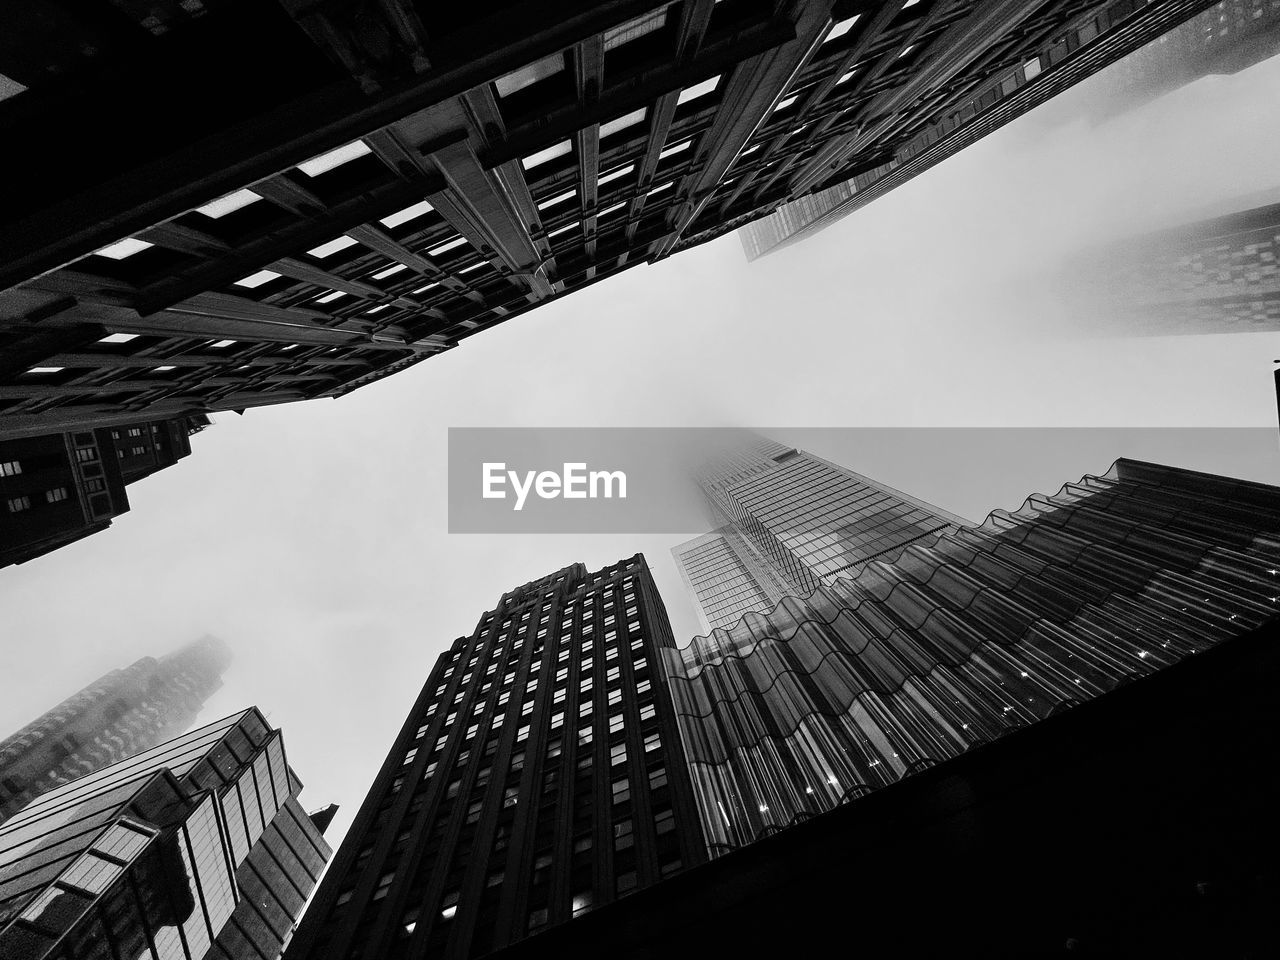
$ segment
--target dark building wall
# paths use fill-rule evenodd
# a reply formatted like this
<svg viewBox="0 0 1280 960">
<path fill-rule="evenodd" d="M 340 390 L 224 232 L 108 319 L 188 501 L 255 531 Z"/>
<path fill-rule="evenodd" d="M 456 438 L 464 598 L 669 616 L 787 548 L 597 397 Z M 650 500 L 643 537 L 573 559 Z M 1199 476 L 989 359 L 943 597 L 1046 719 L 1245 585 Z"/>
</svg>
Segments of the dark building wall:
<svg viewBox="0 0 1280 960">
<path fill-rule="evenodd" d="M 38 796 L 62 784 L 87 775 L 184 732 L 193 721 L 207 698 L 221 686 L 221 676 L 231 658 L 223 643 L 210 636 L 159 659 L 145 658 L 123 669 L 108 673 L 0 743 L 0 822 L 15 813 Z"/>
<path fill-rule="evenodd" d="M 289 960 L 479 955 L 605 905 L 706 858 L 672 706 L 656 667 L 659 651 L 674 644 L 667 617 L 642 556 L 593 573 L 577 564 L 512 591 L 436 664 L 287 953 Z"/>
<path fill-rule="evenodd" d="M 130 510 L 126 486 L 167 467 L 191 453 L 190 437 L 210 424 L 206 416 L 190 416 L 161 421 L 137 421 L 106 428 L 0 440 L 0 567 L 31 560 L 109 527 L 113 518 Z"/>
</svg>

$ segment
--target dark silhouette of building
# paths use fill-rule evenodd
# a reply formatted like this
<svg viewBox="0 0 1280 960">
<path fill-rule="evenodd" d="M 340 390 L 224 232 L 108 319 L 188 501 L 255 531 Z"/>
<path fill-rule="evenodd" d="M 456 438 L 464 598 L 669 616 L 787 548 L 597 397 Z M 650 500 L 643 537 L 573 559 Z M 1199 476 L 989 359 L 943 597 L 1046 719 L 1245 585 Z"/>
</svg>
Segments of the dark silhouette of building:
<svg viewBox="0 0 1280 960">
<path fill-rule="evenodd" d="M 130 510 L 126 486 L 169 466 L 192 453 L 190 437 L 208 426 L 208 418 L 200 414 L 163 421 L 133 422 L 115 427 L 0 440 L 0 567 L 31 560 L 108 528 L 114 518 Z"/>
<path fill-rule="evenodd" d="M 95 772 L 174 737 L 189 729 L 206 700 L 221 686 L 221 675 L 230 662 L 230 652 L 222 641 L 207 636 L 159 659 L 146 657 L 100 678 L 0 743 L 0 822 L 14 814 L 41 794 Z"/>
<path fill-rule="evenodd" d="M 1023 19 L 1012 37 L 973 39 L 952 31 L 960 45 L 952 54 L 971 55 L 975 62 L 958 71 L 944 59 L 926 63 L 933 51 L 919 49 L 914 40 L 891 56 L 920 61 L 905 84 L 884 84 L 885 56 L 852 61 L 852 83 L 861 89 L 856 131 L 843 142 L 823 149 L 788 180 L 790 189 L 773 212 L 744 225 L 738 233 L 748 260 L 814 234 L 1073 85 L 1124 58 L 1211 5 L 1207 2 L 1177 7 L 1119 1 L 1063 8 L 1061 17 L 1035 23 Z M 843 176 L 826 158 L 840 163 L 853 154 L 861 162 L 845 164 Z M 978 4 L 968 9 L 994 14 L 994 5 Z M 781 168 L 796 167 L 785 157 L 781 157 Z M 889 77 L 899 60 L 890 60 Z M 941 8 L 929 8 L 932 15 L 942 14 Z"/>
<path fill-rule="evenodd" d="M 707 629 L 731 626 L 747 613 L 770 609 L 787 596 L 805 596 L 868 560 L 940 531 L 957 529 L 967 521 L 935 506 L 811 454 L 761 437 L 745 441 L 741 448 L 713 454 L 695 477 L 707 503 L 713 532 L 673 548 L 673 554 Z"/>
<path fill-rule="evenodd" d="M 1280 331 L 1280 201 L 1121 241 L 1078 257 L 1058 280 L 1074 303 L 1081 304 L 1082 323 L 1093 316 L 1097 332 L 1127 335 L 1160 335 Z"/>
<path fill-rule="evenodd" d="M 0 827 L 0 956 L 13 960 L 112 958 L 116 960 L 259 960 L 276 957 L 332 851 L 297 802 L 301 784 L 288 765 L 280 731 L 272 729 L 254 707 L 50 791 Z"/>
<path fill-rule="evenodd" d="M 664 607 L 641 555 L 591 574 L 579 563 L 511 591 L 437 662 L 287 952 L 288 959 L 479 956 L 639 891 L 707 858 L 667 689 L 655 667 L 660 651 L 674 644 Z"/>
<path fill-rule="evenodd" d="M 722 235 L 799 197 L 853 182 L 853 206 L 883 193 L 1207 6 L 1207 0 L 898 0 L 878 4 L 825 0 L 613 0 L 425 5 L 396 0 L 355 0 L 337 7 L 235 0 L 93 7 L 55 0 L 12 15 L 0 61 L 0 137 L 16 145 L 0 195 L 0 250 L 0 437 L 105 426 L 140 413 L 154 419 L 345 394 L 558 296 Z"/>
</svg>

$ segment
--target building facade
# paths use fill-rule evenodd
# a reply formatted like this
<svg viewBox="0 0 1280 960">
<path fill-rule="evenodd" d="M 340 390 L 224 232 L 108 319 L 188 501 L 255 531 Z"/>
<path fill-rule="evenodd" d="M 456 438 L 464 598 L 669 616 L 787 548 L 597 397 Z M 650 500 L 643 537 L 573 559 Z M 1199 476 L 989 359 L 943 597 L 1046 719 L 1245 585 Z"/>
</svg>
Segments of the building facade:
<svg viewBox="0 0 1280 960">
<path fill-rule="evenodd" d="M 130 510 L 127 485 L 174 464 L 191 453 L 190 438 L 210 424 L 203 414 L 162 421 L 131 422 L 116 427 L 41 435 L 0 441 L 0 567 L 32 560 L 109 527 L 114 518 Z"/>
<path fill-rule="evenodd" d="M 1212 4 L 1160 5 L 1114 2 L 1046 8 L 1027 5 L 1022 18 L 1002 37 L 964 35 L 962 25 L 955 25 L 948 34 L 911 36 L 886 51 L 865 48 L 847 63 L 838 83 L 859 88 L 860 101 L 849 117 L 858 124 L 845 139 L 820 150 L 810 162 L 797 164 L 783 156 L 778 166 L 789 173 L 788 190 L 771 213 L 736 224 L 748 260 L 814 234 L 1077 83 L 1140 49 Z M 949 38 L 956 44 L 948 58 L 933 58 Z M 994 15 L 996 6 L 982 3 L 972 9 Z M 932 16 L 945 16 L 945 10 L 938 5 L 925 11 Z M 901 9 L 904 15 L 918 7 L 909 2 Z M 932 40 L 935 47 L 922 49 L 921 40 Z M 902 77 L 901 63 L 909 65 Z"/>
<path fill-rule="evenodd" d="M 479 956 L 630 895 L 707 858 L 670 700 L 655 667 L 661 650 L 675 646 L 665 611 L 642 556 L 590 573 L 579 563 L 511 591 L 437 662 L 287 952 L 288 960 L 374 960 L 378 958 Z"/>
<path fill-rule="evenodd" d="M 1034 495 L 1016 512 L 996 511 L 980 526 L 945 530 L 884 553 L 803 598 L 793 598 L 683 647 L 662 650 L 710 849 L 720 854 L 783 827 L 866 795 L 929 767 L 1275 621 L 1280 589 L 1276 533 L 1280 531 L 1280 488 L 1121 459 L 1103 476 L 1087 476 L 1050 496 Z"/>
<path fill-rule="evenodd" d="M 1089 305 L 1080 313 L 1098 318 L 1097 332 L 1126 335 L 1242 333 L 1280 330 L 1280 202 L 1273 202 L 1126 240 L 1089 253 L 1073 262 L 1062 281 L 1075 301 Z"/>
<path fill-rule="evenodd" d="M 696 476 L 716 531 L 673 548 L 673 554 L 707 627 L 730 627 L 746 613 L 767 611 L 786 597 L 806 596 L 860 564 L 926 536 L 965 525 L 966 521 L 914 497 L 808 453 L 762 438 L 744 443 L 740 450 L 714 455 Z"/>
<path fill-rule="evenodd" d="M 287 763 L 282 737 L 253 707 L 46 793 L 0 828 L 0 954 L 9 960 L 258 960 L 275 957 L 321 873 L 331 850 L 297 801 L 302 786 Z"/>
<path fill-rule="evenodd" d="M 14 16 L 0 61 L 0 136 L 22 145 L 0 190 L 0 249 L 0 438 L 105 426 L 140 415 L 156 419 L 344 394 L 457 345 L 463 339 L 600 279 L 721 236 L 798 198 L 851 182 L 857 188 L 835 213 L 879 195 L 1205 7 L 1209 0 L 894 0 L 882 3 L 823 0 L 571 0 L 432 6 L 399 0 L 358 0 L 334 10 L 292 0 L 270 5 L 237 0 L 164 2 L 92 12 L 66 1 Z M 227 47 L 241 51 L 242 69 L 227 77 Z M 85 162 L 85 143 L 114 143 Z"/>
<path fill-rule="evenodd" d="M 39 796 L 59 786 L 93 773 L 183 733 L 192 725 L 205 701 L 221 686 L 221 675 L 230 662 L 230 652 L 222 641 L 207 636 L 159 659 L 146 657 L 125 668 L 106 674 L 0 743 L 0 823 Z"/>
<path fill-rule="evenodd" d="M 1206 76 L 1235 74 L 1280 52 L 1280 6 L 1270 0 L 1219 0 L 1202 13 L 1122 60 L 1109 72 L 1107 86 L 1090 106 L 1089 113 L 1095 120 L 1104 120 L 1136 108 Z"/>
</svg>

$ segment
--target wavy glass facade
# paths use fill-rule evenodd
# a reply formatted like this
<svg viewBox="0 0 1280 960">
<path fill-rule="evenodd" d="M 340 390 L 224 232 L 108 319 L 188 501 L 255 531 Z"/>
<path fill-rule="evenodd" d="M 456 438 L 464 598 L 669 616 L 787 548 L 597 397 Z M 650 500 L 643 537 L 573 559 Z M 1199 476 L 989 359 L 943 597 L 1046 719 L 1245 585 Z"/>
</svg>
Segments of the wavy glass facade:
<svg viewBox="0 0 1280 960">
<path fill-rule="evenodd" d="M 296 802 L 301 785 L 287 764 L 280 731 L 271 729 L 256 708 L 229 717 L 47 793 L 0 827 L 0 955 L 11 960 L 257 960 L 276 957 L 331 852 L 324 839 Z"/>
<path fill-rule="evenodd" d="M 671 701 L 654 668 L 660 651 L 674 646 L 667 615 L 641 555 L 594 572 L 578 563 L 509 592 L 437 661 L 287 952 L 288 960 L 397 960 L 412 957 L 462 958 L 483 955 L 598 909 L 707 859 Z"/>
<path fill-rule="evenodd" d="M 1052 495 L 1033 495 L 1017 512 L 996 511 L 979 527 L 948 530 L 870 561 L 804 599 L 790 598 L 768 613 L 749 614 L 736 626 L 662 653 L 711 850 L 716 854 L 857 797 L 1273 621 L 1280 598 L 1280 488 L 1121 459 L 1104 476 L 1087 476 Z"/>
<path fill-rule="evenodd" d="M 101 426 L 139 415 L 158 418 L 338 396 L 425 360 L 532 308 L 635 266 L 714 239 L 795 200 L 852 180 L 857 190 L 834 214 L 883 193 L 1203 8 L 1210 0 L 837 0 L 485 0 L 464 4 L 363 0 L 342 3 L 156 0 L 147 4 L 13 12 L 0 58 L 0 138 L 21 145 L 0 188 L 0 357 L 0 438 Z M 238 50 L 238 70 L 226 70 L 226 50 Z"/>
<path fill-rule="evenodd" d="M 767 609 L 787 595 L 807 595 L 856 565 L 921 538 L 962 525 L 964 519 L 835 464 L 763 437 L 754 439 L 738 450 L 714 458 L 695 476 L 709 506 L 710 517 L 719 527 L 710 542 L 702 537 L 675 547 L 672 552 L 708 628 L 729 627 L 746 613 Z"/>
<path fill-rule="evenodd" d="M 221 675 L 230 662 L 230 653 L 223 641 L 207 636 L 161 658 L 146 657 L 125 668 L 108 673 L 0 743 L 0 823 L 41 794 L 151 748 L 189 729 L 206 700 L 222 686 Z"/>
</svg>

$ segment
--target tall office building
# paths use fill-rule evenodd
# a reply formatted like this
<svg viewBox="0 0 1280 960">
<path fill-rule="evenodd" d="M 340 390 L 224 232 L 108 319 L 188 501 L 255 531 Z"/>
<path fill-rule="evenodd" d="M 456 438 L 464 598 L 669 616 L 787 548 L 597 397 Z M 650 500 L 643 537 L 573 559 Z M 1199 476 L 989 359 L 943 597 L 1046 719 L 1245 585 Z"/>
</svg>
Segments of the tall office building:
<svg viewBox="0 0 1280 960">
<path fill-rule="evenodd" d="M 114 764 L 182 733 L 192 725 L 205 701 L 221 686 L 221 675 L 230 661 L 230 652 L 220 640 L 207 636 L 161 658 L 145 657 L 125 668 L 109 672 L 0 743 L 0 822 L 14 814 L 41 794 Z"/>
<path fill-rule="evenodd" d="M 130 510 L 127 486 L 173 464 L 191 453 L 191 437 L 209 425 L 208 417 L 199 415 L 152 422 L 132 422 L 115 427 L 0 440 L 0 567 L 31 560 L 108 528 L 114 518 Z"/>
<path fill-rule="evenodd" d="M 1100 88 L 1087 109 L 1090 116 L 1100 121 L 1134 109 L 1206 76 L 1235 74 L 1280 53 L 1280 7 L 1269 0 L 1220 0 L 1203 12 L 1124 59 L 1109 72 L 1105 87 Z"/>
<path fill-rule="evenodd" d="M 287 952 L 288 960 L 369 960 L 415 956 L 466 957 L 484 954 L 620 899 L 707 858 L 670 699 L 655 666 L 661 650 L 675 646 L 666 613 L 641 555 L 591 574 L 579 563 L 515 589 L 437 661 Z"/>
<path fill-rule="evenodd" d="M 858 565 L 921 538 L 966 524 L 962 518 L 845 468 L 779 443 L 762 438 L 745 443 L 740 450 L 715 455 L 696 475 L 716 531 L 673 548 L 673 554 L 708 629 L 730 626 L 748 612 L 768 610 L 786 596 L 806 596 Z"/>
<path fill-rule="evenodd" d="M 98 427 L 140 415 L 153 419 L 340 395 L 456 346 L 462 339 L 641 262 L 655 261 L 729 232 L 797 198 L 852 181 L 854 205 L 878 196 L 1207 6 L 1210 0 L 901 0 L 872 4 L 843 0 L 545 0 L 444 4 L 375 0 L 329 5 L 216 0 L 85 7 L 67 0 L 14 11 L 0 55 L 0 138 L 16 144 L 0 194 L 0 250 L 0 438 Z M 226 70 L 227 49 L 237 50 L 237 70 Z"/>
<path fill-rule="evenodd" d="M 280 731 L 271 729 L 257 709 L 252 707 L 49 792 L 0 827 L 0 957 L 16 960 L 274 960 L 332 851 L 297 801 L 302 786 L 288 764 Z"/>
<path fill-rule="evenodd" d="M 1098 332 L 1123 335 L 1153 335 L 1260 332 L 1280 329 L 1280 198 L 1275 190 L 1263 195 L 1269 202 L 1112 244 L 1075 259 L 1060 281 L 1085 324 L 1092 316 Z"/>
<path fill-rule="evenodd" d="M 721 852 L 874 791 L 964 752 L 1274 621 L 1280 592 L 1276 535 L 1280 532 L 1280 488 L 1121 459 L 1104 477 L 1088 476 L 1050 496 L 1034 495 L 1016 512 L 995 511 L 980 527 L 948 528 L 883 553 L 805 598 L 793 598 L 680 648 L 661 649 L 711 850 Z"/>
<path fill-rule="evenodd" d="M 752 260 L 784 245 L 809 237 L 1056 95 L 1073 84 L 1126 57 L 1208 7 L 1223 5 L 1209 3 L 1188 5 L 1177 10 L 1118 0 L 1074 8 L 1063 18 L 1034 24 L 1024 19 L 1025 30 L 1014 40 L 973 51 L 980 68 L 951 72 L 945 62 L 923 63 L 919 82 L 881 88 L 879 80 L 884 60 L 863 60 L 857 65 L 870 71 L 854 70 L 851 79 L 867 100 L 857 114 L 866 126 L 848 143 L 825 149 L 789 181 L 790 190 L 773 212 L 743 225 L 739 234 L 746 256 Z M 826 155 L 847 156 L 850 149 L 860 152 L 859 163 L 847 165 L 845 175 L 836 175 L 834 166 L 818 172 Z M 910 62 L 919 49 L 909 40 L 899 54 Z M 979 4 L 970 9 L 994 12 L 994 6 Z M 929 82 L 923 78 L 932 70 L 940 71 Z M 928 11 L 936 16 L 943 10 L 936 6 Z"/>
</svg>

